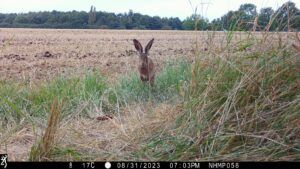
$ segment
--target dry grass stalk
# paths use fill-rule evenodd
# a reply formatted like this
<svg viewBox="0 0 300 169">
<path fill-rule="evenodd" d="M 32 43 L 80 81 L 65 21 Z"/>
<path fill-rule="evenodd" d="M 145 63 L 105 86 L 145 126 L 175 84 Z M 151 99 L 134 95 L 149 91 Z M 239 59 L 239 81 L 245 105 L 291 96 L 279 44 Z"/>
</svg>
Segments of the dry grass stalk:
<svg viewBox="0 0 300 169">
<path fill-rule="evenodd" d="M 256 16 L 254 20 L 253 25 L 252 31 L 255 32 L 257 28 L 258 24 L 258 16 Z"/>
<path fill-rule="evenodd" d="M 62 104 L 57 102 L 59 101 L 56 98 L 51 105 L 50 115 L 49 115 L 47 127 L 43 136 L 42 137 L 41 141 L 39 142 L 37 146 L 33 146 L 31 151 L 30 153 L 30 157 L 29 157 L 31 161 L 47 161 L 49 158 L 51 151 L 55 143 L 55 137 L 57 130 L 57 126 L 59 122 L 59 118 L 61 113 Z"/>
<path fill-rule="evenodd" d="M 298 32 L 295 33 L 295 37 L 297 41 L 298 42 L 293 43 L 292 45 L 299 53 L 300 51 L 300 38 L 298 34 Z"/>
</svg>

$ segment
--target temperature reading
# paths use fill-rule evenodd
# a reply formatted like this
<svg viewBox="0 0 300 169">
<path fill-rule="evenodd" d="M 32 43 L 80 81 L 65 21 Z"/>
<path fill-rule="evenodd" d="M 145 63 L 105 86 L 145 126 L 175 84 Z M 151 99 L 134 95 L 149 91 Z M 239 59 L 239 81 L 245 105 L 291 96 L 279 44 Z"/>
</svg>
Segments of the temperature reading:
<svg viewBox="0 0 300 169">
<path fill-rule="evenodd" d="M 87 169 L 91 169 L 95 168 L 95 163 L 93 162 L 86 162 L 82 163 L 83 168 Z"/>
</svg>

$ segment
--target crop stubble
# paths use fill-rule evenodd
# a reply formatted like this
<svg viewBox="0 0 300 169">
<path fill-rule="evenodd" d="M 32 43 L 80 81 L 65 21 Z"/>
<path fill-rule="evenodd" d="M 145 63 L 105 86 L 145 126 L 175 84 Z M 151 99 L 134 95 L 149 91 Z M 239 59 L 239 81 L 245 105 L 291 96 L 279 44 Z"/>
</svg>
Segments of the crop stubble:
<svg viewBox="0 0 300 169">
<path fill-rule="evenodd" d="M 191 56 L 192 52 L 193 32 L 165 31 L 138 31 L 104 30 L 61 30 L 39 29 L 0 29 L 0 71 L 1 79 L 14 79 L 21 80 L 28 79 L 33 80 L 48 79 L 56 75 L 63 73 L 69 74 L 76 73 L 82 73 L 88 69 L 93 69 L 98 70 L 102 74 L 115 77 L 119 74 L 125 74 L 135 70 L 138 63 L 138 56 L 133 46 L 132 39 L 135 38 L 140 39 L 143 44 L 147 42 L 150 38 L 154 37 L 155 41 L 152 49 L 150 52 L 150 56 L 159 67 L 168 60 L 185 56 Z"/>
<path fill-rule="evenodd" d="M 171 60 L 183 57 L 189 58 L 192 62 L 195 44 L 196 38 L 201 52 L 205 52 L 205 49 L 210 48 L 217 50 L 226 44 L 226 34 L 223 32 L 204 32 L 182 31 L 160 31 L 138 30 L 92 30 L 48 29 L 6 29 L 2 28 L 0 31 L 0 80 L 11 79 L 32 81 L 50 79 L 60 74 L 81 74 L 90 69 L 95 70 L 106 76 L 111 77 L 109 79 L 135 71 L 138 63 L 138 56 L 133 46 L 132 38 L 139 39 L 144 46 L 151 38 L 155 38 L 154 44 L 150 52 L 150 56 L 154 61 L 159 71 L 165 62 Z M 239 33 L 235 33 L 233 40 L 237 41 L 246 36 Z"/>
</svg>

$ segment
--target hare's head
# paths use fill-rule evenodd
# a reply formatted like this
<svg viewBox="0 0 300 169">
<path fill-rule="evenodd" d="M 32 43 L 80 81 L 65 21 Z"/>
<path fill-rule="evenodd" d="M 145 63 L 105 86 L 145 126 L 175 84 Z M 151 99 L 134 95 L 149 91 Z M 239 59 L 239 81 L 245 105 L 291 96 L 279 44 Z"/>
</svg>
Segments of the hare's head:
<svg viewBox="0 0 300 169">
<path fill-rule="evenodd" d="M 142 61 L 147 62 L 148 56 L 149 51 L 152 46 L 154 39 L 154 38 L 150 40 L 146 46 L 144 51 L 143 52 L 143 48 L 141 44 L 138 40 L 134 39 L 133 38 L 134 45 L 137 51 L 139 52 L 140 58 Z"/>
</svg>

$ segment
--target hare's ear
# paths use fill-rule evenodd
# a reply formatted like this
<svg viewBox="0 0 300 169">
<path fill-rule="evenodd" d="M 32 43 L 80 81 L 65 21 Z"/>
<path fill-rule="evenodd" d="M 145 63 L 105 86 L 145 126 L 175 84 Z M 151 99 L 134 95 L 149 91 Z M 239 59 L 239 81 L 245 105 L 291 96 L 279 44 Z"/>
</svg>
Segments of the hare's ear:
<svg viewBox="0 0 300 169">
<path fill-rule="evenodd" d="M 135 39 L 133 39 L 134 45 L 136 49 L 139 53 L 143 53 L 143 48 L 139 41 Z"/>
<path fill-rule="evenodd" d="M 154 38 L 150 40 L 145 48 L 145 53 L 148 53 L 150 49 L 152 46 L 154 39 Z"/>
</svg>

